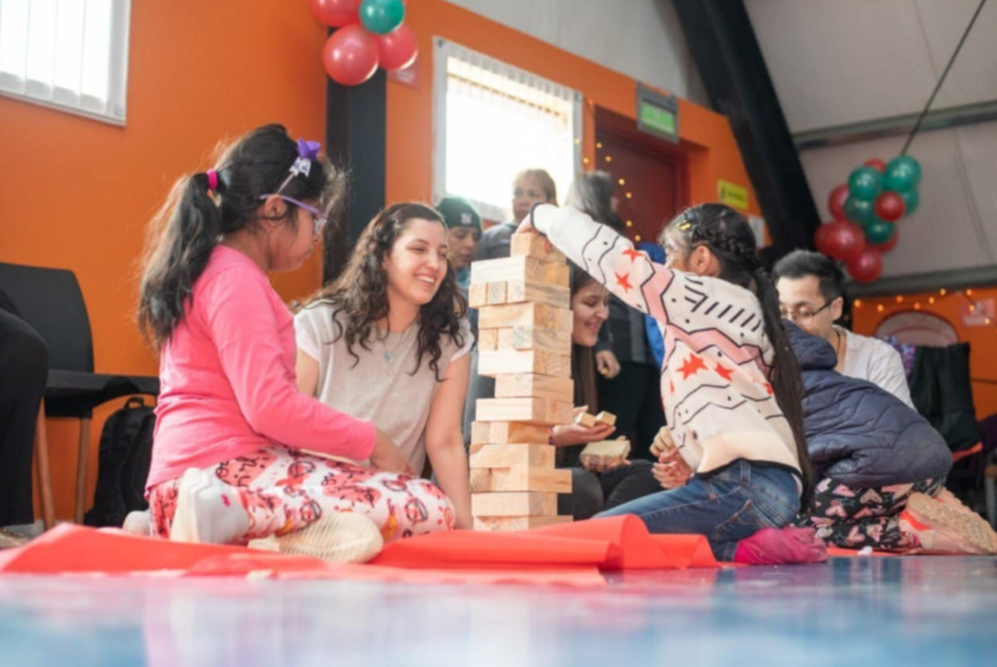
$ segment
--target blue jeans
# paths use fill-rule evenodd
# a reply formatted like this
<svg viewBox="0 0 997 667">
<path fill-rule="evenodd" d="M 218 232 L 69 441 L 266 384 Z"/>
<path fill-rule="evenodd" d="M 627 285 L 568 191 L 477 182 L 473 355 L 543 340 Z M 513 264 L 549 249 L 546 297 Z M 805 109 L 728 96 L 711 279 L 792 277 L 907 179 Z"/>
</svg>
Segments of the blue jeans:
<svg viewBox="0 0 997 667">
<path fill-rule="evenodd" d="M 717 560 L 732 562 L 738 542 L 765 527 L 781 528 L 791 524 L 800 509 L 800 496 L 795 475 L 782 468 L 754 464 L 742 459 L 734 462 L 704 478 L 695 475 L 686 486 L 660 492 L 626 503 L 598 515 L 603 517 L 633 514 L 642 519 L 652 534 L 700 534 L 706 536 Z"/>
</svg>

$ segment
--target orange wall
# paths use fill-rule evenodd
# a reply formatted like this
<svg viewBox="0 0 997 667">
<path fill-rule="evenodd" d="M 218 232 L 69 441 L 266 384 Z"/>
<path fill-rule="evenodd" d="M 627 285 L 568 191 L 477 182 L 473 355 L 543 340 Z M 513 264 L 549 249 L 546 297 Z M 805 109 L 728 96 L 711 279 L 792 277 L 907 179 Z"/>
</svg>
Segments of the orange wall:
<svg viewBox="0 0 997 667">
<path fill-rule="evenodd" d="M 215 143 L 263 123 L 280 121 L 294 134 L 322 140 L 324 134 L 325 78 L 320 59 L 325 30 L 313 21 L 303 0 L 298 11 L 290 11 L 291 3 L 268 0 L 244 0 L 234 12 L 229 2 L 132 2 L 127 127 L 117 127 L 0 96 L 0 261 L 66 268 L 76 271 L 88 306 L 94 335 L 96 371 L 156 374 L 156 357 L 142 344 L 132 320 L 136 295 L 136 273 L 147 221 L 180 174 L 208 167 L 206 160 Z M 49 420 L 48 427 L 58 517 L 71 517 L 77 429 L 72 420 Z M 294 275 L 282 276 L 275 281 L 284 297 L 300 297 L 313 288 L 319 279 L 318 262 L 314 259 Z M 96 411 L 92 432 L 91 489 L 96 480 L 96 445 L 104 418 L 117 404 Z"/>
<path fill-rule="evenodd" d="M 226 3 L 137 2 L 132 5 L 127 127 L 122 128 L 0 97 L 0 261 L 74 269 L 81 283 L 92 321 L 97 372 L 156 373 L 156 358 L 142 343 L 133 323 L 138 267 L 146 223 L 180 174 L 205 168 L 214 143 L 266 122 L 283 122 L 294 135 L 324 139 L 325 79 L 320 59 L 325 30 L 311 19 L 303 0 L 297 3 L 245 0 L 237 13 Z M 420 38 L 421 89 L 416 90 L 393 82 L 388 85 L 387 136 L 387 200 L 432 199 L 432 36 L 442 36 L 581 91 L 586 96 L 585 155 L 594 160 L 594 109 L 596 105 L 634 119 L 636 81 L 440 0 L 410 2 L 408 20 Z M 680 134 L 688 157 L 691 202 L 714 200 L 718 178 L 751 187 L 726 118 L 688 102 L 680 101 Z M 71 516 L 77 430 L 74 421 L 49 419 L 48 428 L 58 517 Z M 287 299 L 303 296 L 318 284 L 321 269 L 314 257 L 305 268 L 274 280 L 279 292 Z M 90 493 L 96 481 L 96 447 L 103 421 L 121 402 L 96 410 L 91 439 Z M 751 213 L 759 212 L 751 192 Z"/>
<path fill-rule="evenodd" d="M 955 328 L 961 342 L 969 342 L 971 347 L 970 360 L 971 377 L 975 379 L 997 381 L 997 323 L 991 326 L 969 327 L 964 325 L 962 317 L 970 301 L 959 293 L 950 293 L 944 298 L 938 293 L 928 294 L 904 295 L 902 303 L 897 303 L 897 297 L 869 299 L 861 299 L 859 307 L 853 309 L 854 328 L 857 333 L 871 335 L 885 318 L 898 312 L 912 310 L 915 304 L 920 304 L 922 310 L 943 317 Z M 997 384 L 973 382 L 973 395 L 978 418 L 982 419 L 997 412 Z M 989 299 L 997 300 L 997 288 L 972 289 L 971 299 L 982 301 Z M 936 303 L 929 303 L 929 298 L 934 298 Z"/>
<path fill-rule="evenodd" d="M 432 123 L 433 37 L 441 37 L 582 92 L 585 97 L 584 152 L 590 166 L 595 156 L 594 106 L 603 107 L 629 118 L 635 118 L 637 81 L 441 0 L 420 0 L 409 4 L 407 20 L 418 35 L 420 52 L 420 86 L 419 90 L 394 82 L 389 83 L 387 97 L 387 196 L 389 200 L 414 199 L 429 201 L 432 197 L 432 165 L 433 127 Z M 691 203 L 716 200 L 718 178 L 751 187 L 727 118 L 681 99 L 679 125 L 682 144 L 688 155 Z M 750 213 L 759 214 L 753 191 L 749 195 Z"/>
</svg>

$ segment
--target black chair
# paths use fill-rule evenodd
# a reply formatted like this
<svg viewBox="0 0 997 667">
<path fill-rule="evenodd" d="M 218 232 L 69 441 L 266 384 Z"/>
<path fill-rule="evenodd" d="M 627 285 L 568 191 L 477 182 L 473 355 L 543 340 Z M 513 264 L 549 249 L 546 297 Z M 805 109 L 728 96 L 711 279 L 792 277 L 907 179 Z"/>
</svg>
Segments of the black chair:
<svg viewBox="0 0 997 667">
<path fill-rule="evenodd" d="M 83 294 L 73 271 L 0 263 L 0 287 L 20 313 L 21 317 L 41 334 L 49 348 L 50 368 L 45 392 L 44 409 L 46 416 L 75 418 L 80 420 L 80 427 L 74 520 L 81 525 L 83 521 L 89 452 L 90 427 L 93 408 L 126 395 L 139 394 L 155 396 L 159 394 L 159 378 L 152 376 L 125 376 L 94 373 L 92 334 Z"/>
</svg>

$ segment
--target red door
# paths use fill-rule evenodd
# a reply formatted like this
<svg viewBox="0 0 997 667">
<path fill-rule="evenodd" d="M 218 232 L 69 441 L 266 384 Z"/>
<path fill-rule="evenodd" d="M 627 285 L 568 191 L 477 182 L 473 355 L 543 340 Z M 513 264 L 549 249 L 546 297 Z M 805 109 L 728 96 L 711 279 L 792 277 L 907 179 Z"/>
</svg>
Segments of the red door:
<svg viewBox="0 0 997 667">
<path fill-rule="evenodd" d="M 596 168 L 611 173 L 616 183 L 616 196 L 618 200 L 618 212 L 626 226 L 627 235 L 633 242 L 656 242 L 663 225 L 688 205 L 686 162 L 680 148 L 668 142 L 637 130 L 635 121 L 601 109 L 596 110 Z"/>
</svg>

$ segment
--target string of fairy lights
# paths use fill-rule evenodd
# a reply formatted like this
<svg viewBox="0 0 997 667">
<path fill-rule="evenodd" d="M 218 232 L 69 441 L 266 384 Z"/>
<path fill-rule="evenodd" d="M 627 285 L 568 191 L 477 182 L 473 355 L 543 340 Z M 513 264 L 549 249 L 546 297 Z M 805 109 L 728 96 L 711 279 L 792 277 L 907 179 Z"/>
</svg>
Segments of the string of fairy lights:
<svg viewBox="0 0 997 667">
<path fill-rule="evenodd" d="M 607 154 L 602 156 L 602 160 L 608 165 L 612 163 L 613 159 L 612 155 Z M 628 229 L 632 229 L 634 224 L 632 219 L 628 219 L 623 222 Z M 642 242 L 642 234 L 633 234 L 633 242 Z M 625 191 L 624 195 L 627 200 L 633 200 L 633 193 L 630 191 Z M 596 142 L 596 151 L 603 150 L 603 142 Z M 626 180 L 620 177 L 617 182 L 622 187 L 626 185 Z M 584 156 L 582 164 L 586 166 L 590 164 L 590 159 Z M 576 144 L 581 143 L 576 138 Z"/>
<path fill-rule="evenodd" d="M 874 305 L 878 313 L 883 313 L 888 310 L 895 311 L 909 310 L 920 311 L 931 307 L 942 301 L 955 297 L 964 299 L 968 304 L 969 313 L 975 313 L 984 306 L 973 297 L 974 289 L 956 290 L 952 291 L 942 288 L 937 293 L 933 292 L 925 296 L 911 297 L 900 295 L 889 299 L 889 303 L 878 303 Z M 853 302 L 853 308 L 858 309 L 872 306 L 858 299 Z M 983 321 L 985 326 L 993 325 L 991 317 L 986 316 Z M 997 327 L 993 330 L 997 333 Z"/>
</svg>

